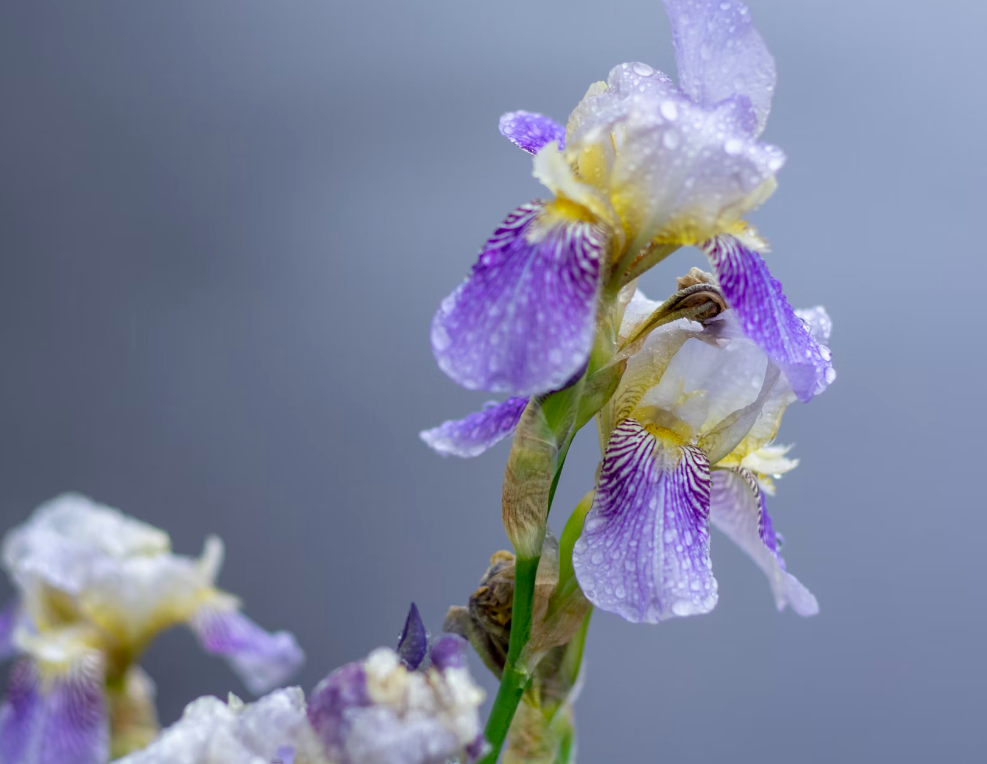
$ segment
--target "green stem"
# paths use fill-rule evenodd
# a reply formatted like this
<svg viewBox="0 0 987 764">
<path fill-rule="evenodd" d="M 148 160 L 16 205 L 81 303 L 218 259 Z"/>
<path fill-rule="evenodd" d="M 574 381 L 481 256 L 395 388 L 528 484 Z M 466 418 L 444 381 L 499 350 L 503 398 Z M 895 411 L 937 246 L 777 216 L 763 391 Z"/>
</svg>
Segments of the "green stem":
<svg viewBox="0 0 987 764">
<path fill-rule="evenodd" d="M 520 700 L 530 681 L 530 676 L 525 666 L 517 667 L 517 662 L 530 638 L 532 625 L 534 598 L 537 571 L 541 556 L 533 558 L 517 558 L 515 562 L 515 583 L 512 607 L 511 629 L 507 660 L 496 697 L 484 733 L 492 749 L 478 764 L 496 764 Z M 560 447 L 557 467 L 550 489 L 546 517 L 552 505 L 567 453 L 573 439 L 570 435 Z"/>
<path fill-rule="evenodd" d="M 555 495 L 569 448 L 572 442 L 573 437 L 571 436 L 564 441 L 559 451 L 557 468 L 549 491 L 548 504 L 546 511 L 546 521 L 551 509 Z"/>
<path fill-rule="evenodd" d="M 524 666 L 518 667 L 517 662 L 530 637 L 532 622 L 536 576 L 540 557 L 532 558 L 517 558 L 515 564 L 515 582 L 510 639 L 507 659 L 496 698 L 485 728 L 485 737 L 492 747 L 490 752 L 481 760 L 479 764 L 495 764 L 499 756 L 521 698 L 530 681 L 530 675 Z"/>
<path fill-rule="evenodd" d="M 498 758 L 514 717 L 517 707 L 530 680 L 530 676 L 518 671 L 508 664 L 504 670 L 499 688 L 485 730 L 485 736 L 492 747 L 489 753 L 480 760 L 479 764 L 495 764 Z"/>
</svg>

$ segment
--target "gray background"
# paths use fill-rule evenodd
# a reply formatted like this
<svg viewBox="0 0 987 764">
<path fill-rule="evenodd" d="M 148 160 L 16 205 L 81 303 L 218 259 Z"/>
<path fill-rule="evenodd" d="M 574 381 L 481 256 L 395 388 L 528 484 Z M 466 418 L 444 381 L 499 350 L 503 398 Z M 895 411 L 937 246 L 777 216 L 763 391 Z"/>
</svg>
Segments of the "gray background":
<svg viewBox="0 0 987 764">
<path fill-rule="evenodd" d="M 331 668 L 393 641 L 412 598 L 436 631 L 449 604 L 465 602 L 492 551 L 506 545 L 499 518 L 499 487 L 507 445 L 473 461 L 440 460 L 417 440 L 417 430 L 466 413 L 487 398 L 456 388 L 434 365 L 427 340 L 431 312 L 469 269 L 480 244 L 509 209 L 540 193 L 526 157 L 497 135 L 497 118 L 508 109 L 540 110 L 563 121 L 589 84 L 623 61 L 642 60 L 674 73 L 668 26 L 657 0 L 540 0 L 385 2 L 7 0 L 0 10 L 0 525 L 19 523 L 38 502 L 66 489 L 78 489 L 171 531 L 177 551 L 197 554 L 206 533 L 220 533 L 229 549 L 221 580 L 262 624 L 294 630 L 310 657 L 299 681 L 308 689 Z M 826 304 L 832 315 L 839 380 L 822 398 L 790 411 L 781 435 L 803 461 L 771 506 L 788 543 L 788 566 L 818 595 L 823 613 L 812 620 L 776 613 L 761 573 L 719 535 L 712 549 L 722 597 L 713 615 L 648 627 L 597 614 L 588 647 L 588 682 L 578 706 L 582 761 L 746 762 L 973 761 L 982 747 L 985 626 L 982 559 L 987 518 L 980 484 L 985 356 L 980 323 L 985 193 L 984 3 L 751 0 L 754 17 L 778 61 L 779 87 L 767 135 L 790 156 L 777 194 L 752 218 L 775 246 L 769 262 L 795 305 Z M 240 688 L 223 663 L 200 654 L 188 633 L 176 629 L 154 644 L 144 664 L 159 681 L 162 718 L 170 723 L 193 696 Z M 556 505 L 556 526 L 591 483 L 599 452 L 588 430 L 573 450 Z M 663 264 L 644 284 L 657 297 L 700 257 L 693 249 Z"/>
</svg>

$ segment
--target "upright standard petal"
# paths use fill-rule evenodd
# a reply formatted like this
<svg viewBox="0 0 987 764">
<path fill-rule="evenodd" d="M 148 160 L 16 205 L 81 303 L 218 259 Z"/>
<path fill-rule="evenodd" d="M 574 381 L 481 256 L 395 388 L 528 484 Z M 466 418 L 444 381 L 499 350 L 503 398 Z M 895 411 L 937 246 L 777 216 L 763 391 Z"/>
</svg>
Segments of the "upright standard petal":
<svg viewBox="0 0 987 764">
<path fill-rule="evenodd" d="M 523 111 L 505 113 L 499 120 L 499 128 L 501 133 L 519 147 L 531 154 L 535 154 L 545 145 L 553 141 L 558 143 L 560 150 L 565 144 L 565 128 L 550 118 L 540 114 Z"/>
<path fill-rule="evenodd" d="M 698 448 L 678 445 L 663 437 L 659 438 L 634 419 L 627 419 L 614 430 L 605 454 L 593 506 L 585 519 L 582 535 L 573 548 L 573 564 L 578 581 L 588 599 L 599 608 L 616 613 L 633 622 L 657 623 L 669 618 L 709 612 L 717 602 L 717 588 L 709 557 L 709 466 L 705 454 Z"/>
<path fill-rule="evenodd" d="M 664 0 L 671 23 L 681 90 L 702 105 L 712 105 L 736 95 L 748 98 L 757 116 L 757 134 L 763 130 L 769 113 L 776 79 L 775 62 L 760 35 L 753 26 L 749 9 L 740 0 Z"/>
<path fill-rule="evenodd" d="M 258 695 L 264 693 L 282 683 L 299 668 L 304 660 L 304 655 L 292 634 L 282 631 L 271 633 L 264 630 L 230 604 L 221 601 L 208 603 L 199 608 L 189 622 L 205 651 L 223 656 L 251 692 Z"/>
<path fill-rule="evenodd" d="M 709 105 L 700 105 L 672 86 L 664 75 L 641 63 L 626 63 L 612 70 L 605 85 L 590 89 L 570 120 L 567 156 L 578 166 L 580 177 L 609 197 L 627 235 L 628 249 L 637 252 L 657 240 L 667 244 L 691 244 L 737 226 L 745 214 L 765 201 L 777 186 L 774 177 L 785 161 L 781 150 L 753 139 L 758 119 L 747 97 L 737 96 Z"/>
<path fill-rule="evenodd" d="M 421 439 L 430 447 L 443 456 L 452 455 L 465 458 L 478 456 L 513 432 L 529 400 L 525 397 L 513 397 L 499 403 L 490 402 L 481 410 L 459 420 L 448 420 L 437 427 L 420 433 Z"/>
<path fill-rule="evenodd" d="M 712 522 L 753 559 L 768 577 L 779 612 L 789 605 L 800 616 L 816 615 L 819 609 L 816 599 L 797 579 L 786 571 L 784 562 L 779 553 L 778 538 L 764 504 L 764 498 L 754 475 L 745 468 L 713 471 L 710 511 Z"/>
<path fill-rule="evenodd" d="M 14 764 L 104 764 L 109 758 L 109 725 L 103 691 L 103 671 L 101 657 L 89 650 L 65 666 L 41 668 L 35 661 L 26 658 L 16 664 L 11 673 L 6 700 L 0 708 L 0 760 Z"/>
<path fill-rule="evenodd" d="M 415 603 L 412 603 L 397 647 L 397 653 L 405 666 L 412 670 L 417 669 L 428 653 L 428 633 Z"/>
<path fill-rule="evenodd" d="M 538 201 L 523 205 L 510 214 L 483 249 L 467 281 L 443 301 L 432 322 L 431 337 L 433 351 L 440 368 L 456 382 L 469 389 L 480 389 L 523 396 L 547 392 L 565 386 L 586 362 L 592 344 L 601 268 L 606 238 L 601 226 L 580 217 L 571 204 Z"/>
<path fill-rule="evenodd" d="M 701 246 L 714 267 L 725 299 L 736 312 L 745 333 L 764 350 L 785 374 L 794 393 L 803 402 L 824 391 L 835 378 L 829 349 L 816 341 L 805 321 L 793 310 L 783 292 L 781 283 L 773 278 L 760 255 L 732 236 L 722 235 L 708 240 Z"/>
</svg>

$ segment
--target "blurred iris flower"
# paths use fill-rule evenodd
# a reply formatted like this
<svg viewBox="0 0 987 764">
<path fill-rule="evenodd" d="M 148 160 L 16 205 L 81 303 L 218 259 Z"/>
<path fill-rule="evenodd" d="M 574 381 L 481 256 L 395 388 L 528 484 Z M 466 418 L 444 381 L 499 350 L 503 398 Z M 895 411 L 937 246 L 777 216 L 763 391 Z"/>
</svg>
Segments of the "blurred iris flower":
<svg viewBox="0 0 987 764">
<path fill-rule="evenodd" d="M 286 632 L 268 633 L 240 612 L 237 598 L 214 587 L 224 549 L 219 539 L 211 536 L 198 560 L 173 554 L 168 534 L 78 494 L 66 494 L 41 505 L 26 523 L 9 531 L 3 542 L 2 561 L 19 595 L 7 608 L 0 629 L 1 653 L 20 657 L 12 672 L 6 700 L 0 708 L 0 747 L 4 762 L 23 764 L 102 764 L 112 752 L 116 755 L 146 744 L 157 732 L 153 684 L 136 663 L 156 634 L 181 623 L 190 627 L 206 651 L 224 656 L 251 692 L 262 693 L 283 682 L 304 660 L 294 637 Z"/>
<path fill-rule="evenodd" d="M 456 636 L 443 636 L 429 648 L 427 633 L 416 608 L 412 606 L 398 649 L 378 648 L 363 660 L 344 665 L 327 676 L 306 699 L 300 688 L 281 689 L 247 706 L 233 696 L 227 704 L 215 698 L 200 698 L 187 707 L 182 718 L 150 746 L 121 760 L 118 764 L 268 764 L 275 761 L 284 764 L 444 764 L 450 760 L 470 761 L 483 750 L 478 709 L 485 695 L 474 683 L 466 666 L 465 641 Z"/>
</svg>

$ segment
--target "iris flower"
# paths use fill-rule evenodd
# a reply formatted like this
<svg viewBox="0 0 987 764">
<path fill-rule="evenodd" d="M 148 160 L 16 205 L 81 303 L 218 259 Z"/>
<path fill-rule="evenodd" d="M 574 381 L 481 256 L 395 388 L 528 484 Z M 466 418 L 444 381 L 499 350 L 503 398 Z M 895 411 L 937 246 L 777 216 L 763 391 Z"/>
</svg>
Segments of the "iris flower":
<svg viewBox="0 0 987 764">
<path fill-rule="evenodd" d="M 238 600 L 214 586 L 223 555 L 222 541 L 210 536 L 198 560 L 173 554 L 168 534 L 79 495 L 66 494 L 41 505 L 27 522 L 9 532 L 3 542 L 2 561 L 19 594 L 8 608 L 0 634 L 0 652 L 21 656 L 12 671 L 7 697 L 0 710 L 0 750 L 11 764 L 48 764 L 52 762 L 100 764 L 109 758 L 111 731 L 115 750 L 143 744 L 157 732 L 152 684 L 136 663 L 154 636 L 173 625 L 187 624 L 207 651 L 225 657 L 251 692 L 262 693 L 279 684 L 299 666 L 304 657 L 293 636 L 285 632 L 267 633 L 239 611 Z"/>
<path fill-rule="evenodd" d="M 160 739 L 145 749 L 121 760 L 118 764 L 267 764 L 273 761 L 289 764 L 444 764 L 453 759 L 470 760 L 482 749 L 478 709 L 485 695 L 474 683 L 466 666 L 465 641 L 456 636 L 443 636 L 429 648 L 428 635 L 414 605 L 397 649 L 379 648 L 363 660 L 344 665 L 327 676 L 306 699 L 300 688 L 281 689 L 247 707 L 234 697 L 227 705 L 214 698 L 201 698 L 188 706 L 181 720 L 163 733 Z"/>
<path fill-rule="evenodd" d="M 762 259 L 765 244 L 744 218 L 773 192 L 785 155 L 759 138 L 767 120 L 775 83 L 775 65 L 744 4 L 735 0 L 664 0 L 672 28 L 680 84 L 643 62 L 626 63 L 611 70 L 607 81 L 592 85 L 564 127 L 545 116 L 518 111 L 501 117 L 500 132 L 534 157 L 534 175 L 554 194 L 552 199 L 527 202 L 510 213 L 483 247 L 470 275 L 441 305 L 433 320 L 430 339 L 438 364 L 449 377 L 466 388 L 508 394 L 515 397 L 464 422 L 433 430 L 422 436 L 441 452 L 468 455 L 474 441 L 483 443 L 503 432 L 525 398 L 562 388 L 579 376 L 587 363 L 598 324 L 598 310 L 626 284 L 681 245 L 698 245 L 707 255 L 740 327 L 787 377 L 795 396 L 804 402 L 826 387 L 832 376 L 829 358 L 798 318 Z"/>
<path fill-rule="evenodd" d="M 819 610 L 815 599 L 786 569 L 764 496 L 772 487 L 768 474 L 780 474 L 795 466 L 773 442 L 786 406 L 796 399 L 792 387 L 768 353 L 746 335 L 735 310 L 728 310 L 703 325 L 683 318 L 653 331 L 630 362 L 618 388 L 600 417 L 604 454 L 593 502 L 573 551 L 573 568 L 585 596 L 596 606 L 632 621 L 656 623 L 669 618 L 709 612 L 717 603 L 717 587 L 710 558 L 710 521 L 738 544 L 768 575 L 779 610 L 790 604 L 799 615 L 811 615 Z M 828 339 L 830 324 L 823 308 L 799 313 L 820 344 Z M 657 305 L 638 294 L 627 312 L 622 333 L 633 334 L 635 321 Z"/>
</svg>

